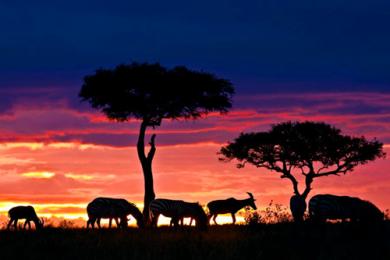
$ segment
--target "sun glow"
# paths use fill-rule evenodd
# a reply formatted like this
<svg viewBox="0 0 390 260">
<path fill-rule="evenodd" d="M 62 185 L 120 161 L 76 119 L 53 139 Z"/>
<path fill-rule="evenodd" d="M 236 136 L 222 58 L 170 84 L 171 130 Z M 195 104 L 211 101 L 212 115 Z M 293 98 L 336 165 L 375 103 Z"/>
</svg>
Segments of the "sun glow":
<svg viewBox="0 0 390 260">
<path fill-rule="evenodd" d="M 55 176 L 55 173 L 51 172 L 43 171 L 37 171 L 35 172 L 30 172 L 22 173 L 21 175 L 25 177 L 32 178 L 43 179 L 47 179 L 51 178 Z"/>
<path fill-rule="evenodd" d="M 43 143 L 33 142 L 7 142 L 9 143 L 4 143 L 0 144 L 0 148 L 3 149 L 23 148 L 28 148 L 32 150 L 42 149 L 44 146 L 44 144 Z"/>
</svg>

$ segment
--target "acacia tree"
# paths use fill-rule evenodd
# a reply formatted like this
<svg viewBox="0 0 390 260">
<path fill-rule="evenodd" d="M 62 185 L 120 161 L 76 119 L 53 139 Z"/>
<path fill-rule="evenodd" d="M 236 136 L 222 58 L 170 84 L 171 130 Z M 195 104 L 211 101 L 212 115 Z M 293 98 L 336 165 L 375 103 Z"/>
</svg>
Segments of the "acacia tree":
<svg viewBox="0 0 390 260">
<path fill-rule="evenodd" d="M 265 168 L 273 172 L 279 173 L 281 178 L 287 179 L 291 181 L 293 188 L 294 195 L 290 198 L 290 207 L 295 221 L 302 221 L 304 213 L 306 209 L 306 199 L 312 188 L 312 183 L 316 178 L 333 175 L 345 174 L 352 171 L 357 166 L 385 156 L 383 149 L 383 144 L 376 140 L 369 141 L 362 137 L 353 137 L 346 135 L 342 135 L 340 130 L 325 123 L 313 122 L 285 122 L 273 126 L 270 131 L 265 132 L 247 133 L 241 133 L 239 137 L 227 145 L 221 148 L 220 153 L 222 156 L 221 160 L 226 161 L 237 160 L 239 168 L 243 167 L 248 163 L 260 168 Z M 304 188 L 300 190 L 297 175 L 302 175 L 304 179 Z"/>
<path fill-rule="evenodd" d="M 153 184 L 152 163 L 156 151 L 155 140 L 156 135 L 152 135 L 150 141 L 150 149 L 146 155 L 145 148 L 145 135 L 148 128 L 154 128 L 160 126 L 163 119 L 196 119 L 213 111 L 225 113 L 231 108 L 231 99 L 235 89 L 229 81 L 217 77 L 212 74 L 190 70 L 182 66 L 178 66 L 171 69 L 167 69 L 159 64 L 137 63 L 119 65 L 113 69 L 99 69 L 92 75 L 86 76 L 79 95 L 83 101 L 88 101 L 92 107 L 103 112 L 109 119 L 120 122 L 136 119 L 140 121 L 140 126 L 137 147 L 138 157 L 141 163 L 143 171 L 145 192 L 144 199 L 144 208 L 143 213 L 146 220 L 149 215 L 149 204 L 155 197 Z"/>
</svg>

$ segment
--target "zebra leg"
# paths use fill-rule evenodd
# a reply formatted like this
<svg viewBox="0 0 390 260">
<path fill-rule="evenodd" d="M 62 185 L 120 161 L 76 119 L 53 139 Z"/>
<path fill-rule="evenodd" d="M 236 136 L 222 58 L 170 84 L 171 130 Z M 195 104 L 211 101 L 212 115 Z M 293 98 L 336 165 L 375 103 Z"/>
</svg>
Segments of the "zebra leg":
<svg viewBox="0 0 390 260">
<path fill-rule="evenodd" d="M 18 229 L 17 224 L 18 220 L 17 217 L 14 221 L 14 229 L 17 230 Z"/>
<path fill-rule="evenodd" d="M 112 218 L 109 218 L 109 229 L 111 229 L 112 223 Z"/>
<path fill-rule="evenodd" d="M 123 229 L 129 228 L 128 227 L 128 222 L 129 218 L 128 220 L 127 216 L 124 216 L 120 218 L 119 221 L 119 226 L 117 226 Z"/>
<path fill-rule="evenodd" d="M 98 228 L 101 229 L 101 225 L 100 224 L 101 218 L 97 218 L 97 222 L 96 220 Z"/>
<path fill-rule="evenodd" d="M 193 220 L 194 220 L 191 216 L 189 225 L 192 226 Z"/>
<path fill-rule="evenodd" d="M 157 227 L 158 221 L 159 215 L 161 215 L 157 213 L 155 214 L 153 213 L 151 224 L 152 224 L 152 227 Z"/>
<path fill-rule="evenodd" d="M 14 221 L 14 219 L 10 219 L 10 220 L 7 226 L 7 230 L 9 230 L 11 226 Z"/>
<path fill-rule="evenodd" d="M 87 227 L 88 229 L 89 225 L 91 225 L 91 229 L 94 229 L 94 225 L 96 220 L 95 218 L 89 218 L 87 222 Z"/>
<path fill-rule="evenodd" d="M 171 222 L 173 222 L 173 227 L 175 228 L 179 227 L 179 222 L 181 220 L 177 217 L 172 217 Z"/>
<path fill-rule="evenodd" d="M 231 213 L 233 222 L 233 226 L 234 225 L 236 221 L 235 214 L 236 213 Z"/>
<path fill-rule="evenodd" d="M 216 221 L 216 219 L 218 214 L 214 214 L 213 219 L 214 222 L 217 226 L 218 224 Z"/>
<path fill-rule="evenodd" d="M 23 226 L 23 229 L 26 230 L 26 227 L 29 222 L 27 219 L 26 219 Z M 31 230 L 31 227 L 30 228 Z"/>
</svg>

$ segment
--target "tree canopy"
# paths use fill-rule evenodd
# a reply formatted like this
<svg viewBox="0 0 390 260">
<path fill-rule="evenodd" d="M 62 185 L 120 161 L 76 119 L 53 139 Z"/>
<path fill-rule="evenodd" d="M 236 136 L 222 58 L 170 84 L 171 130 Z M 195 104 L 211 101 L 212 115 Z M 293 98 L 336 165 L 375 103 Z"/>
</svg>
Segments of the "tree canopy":
<svg viewBox="0 0 390 260">
<path fill-rule="evenodd" d="M 275 172 L 281 173 L 281 178 L 286 178 L 292 181 L 295 194 L 306 197 L 310 190 L 313 179 L 324 176 L 344 174 L 353 170 L 357 165 L 366 163 L 385 156 L 382 143 L 375 139 L 370 141 L 363 137 L 353 137 L 341 134 L 341 130 L 322 122 L 308 122 L 286 122 L 274 125 L 270 131 L 253 133 L 241 133 L 240 136 L 226 146 L 222 147 L 220 151 L 222 155 L 221 160 L 228 161 L 235 159 L 238 161 L 238 167 L 242 167 L 246 164 L 249 163 L 257 167 L 262 167 Z M 298 182 L 295 175 L 298 170 L 306 179 L 306 187 L 303 193 L 300 193 L 298 189 Z"/>
<path fill-rule="evenodd" d="M 212 74 L 208 73 L 190 70 L 182 66 L 178 66 L 171 69 L 167 69 L 159 64 L 136 63 L 118 65 L 115 69 L 98 69 L 94 75 L 86 76 L 81 90 L 79 95 L 84 101 L 88 101 L 93 107 L 98 109 L 105 113 L 109 118 L 119 121 L 126 121 L 131 118 L 140 119 L 149 126 L 156 126 L 160 125 L 163 118 L 173 119 L 184 118 L 188 119 L 192 118 L 194 119 L 213 111 L 226 112 L 231 108 L 231 98 L 234 93 L 234 89 L 231 83 L 224 79 L 218 78 Z"/>
<path fill-rule="evenodd" d="M 210 73 L 195 71 L 182 66 L 178 66 L 171 69 L 167 69 L 159 64 L 137 63 L 119 65 L 113 69 L 99 69 L 92 75 L 85 76 L 79 95 L 83 101 L 88 101 L 92 107 L 102 111 L 110 119 L 122 122 L 133 118 L 141 121 L 137 145 L 137 153 L 143 170 L 145 191 L 144 202 L 144 218 L 149 220 L 149 204 L 155 197 L 153 184 L 152 163 L 156 151 L 155 140 L 156 134 L 151 135 L 149 152 L 145 153 L 145 136 L 147 128 L 159 126 L 163 119 L 196 119 L 210 112 L 217 112 L 226 113 L 231 107 L 231 99 L 234 92 L 233 85 L 227 80 L 219 78 Z"/>
</svg>

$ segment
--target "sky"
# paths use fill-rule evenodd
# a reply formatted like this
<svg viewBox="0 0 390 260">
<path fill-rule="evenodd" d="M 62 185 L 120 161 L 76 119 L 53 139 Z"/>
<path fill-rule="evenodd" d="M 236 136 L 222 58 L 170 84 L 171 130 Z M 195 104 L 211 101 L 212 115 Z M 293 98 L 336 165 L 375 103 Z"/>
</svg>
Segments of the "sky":
<svg viewBox="0 0 390 260">
<path fill-rule="evenodd" d="M 167 67 L 184 65 L 192 69 L 206 71 L 231 81 L 236 89 L 232 110 L 226 115 L 211 114 L 206 118 L 195 121 L 164 121 L 161 127 L 149 132 L 156 133 L 157 152 L 154 163 L 155 189 L 158 197 L 198 201 L 204 205 L 210 200 L 230 197 L 245 198 L 248 190 L 255 195 L 259 207 L 265 207 L 271 200 L 287 205 L 292 192 L 291 185 L 276 174 L 251 167 L 236 169 L 234 163 L 219 163 L 217 153 L 220 147 L 243 132 L 268 130 L 272 124 L 292 120 L 324 121 L 341 129 L 346 134 L 376 138 L 385 144 L 385 151 L 390 152 L 390 35 L 388 27 L 390 23 L 390 2 L 385 0 L 361 1 L 354 0 L 302 1 L 273 0 L 259 1 L 141 1 L 35 1 L 1 0 L 0 8 L 0 214 L 5 214 L 10 207 L 19 204 L 34 204 L 40 214 L 71 217 L 85 217 L 85 205 L 94 198 L 100 196 L 124 197 L 142 207 L 143 179 L 134 147 L 140 122 L 117 123 L 108 121 L 103 114 L 93 110 L 77 97 L 84 77 L 99 68 L 112 68 L 117 64 L 133 62 L 158 62 Z M 352 173 L 345 176 L 316 179 L 312 194 L 327 193 L 356 196 L 373 201 L 382 211 L 390 207 L 390 177 L 388 173 L 390 163 L 387 158 L 359 167 Z"/>
</svg>

